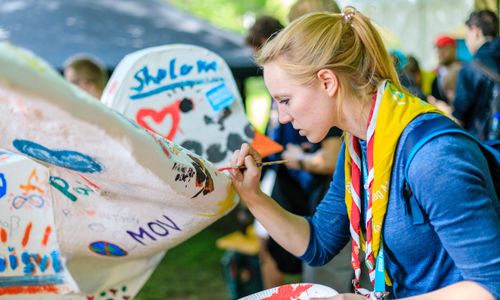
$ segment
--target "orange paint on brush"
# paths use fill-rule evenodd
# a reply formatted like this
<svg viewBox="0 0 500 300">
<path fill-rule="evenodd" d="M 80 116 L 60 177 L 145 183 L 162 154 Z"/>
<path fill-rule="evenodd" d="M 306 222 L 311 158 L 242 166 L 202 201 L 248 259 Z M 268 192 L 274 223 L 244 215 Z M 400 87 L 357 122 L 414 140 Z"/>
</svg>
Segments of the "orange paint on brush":
<svg viewBox="0 0 500 300">
<path fill-rule="evenodd" d="M 22 242 L 22 246 L 25 247 L 29 241 L 29 239 L 32 227 L 32 223 L 30 222 L 27 226 L 25 230 L 24 236 Z"/>
<path fill-rule="evenodd" d="M 7 239 L 7 233 L 5 229 L 4 228 L 0 228 L 0 240 L 4 243 L 6 243 Z"/>
<path fill-rule="evenodd" d="M 42 245 L 45 246 L 47 245 L 52 229 L 51 226 L 47 226 L 45 230 L 44 235 L 42 241 Z"/>
<path fill-rule="evenodd" d="M 41 286 L 24 286 L 4 287 L 0 288 L 0 296 L 3 295 L 11 295 L 30 294 L 47 293 L 51 293 L 56 294 L 59 290 L 57 286 L 49 285 L 45 285 Z"/>
</svg>

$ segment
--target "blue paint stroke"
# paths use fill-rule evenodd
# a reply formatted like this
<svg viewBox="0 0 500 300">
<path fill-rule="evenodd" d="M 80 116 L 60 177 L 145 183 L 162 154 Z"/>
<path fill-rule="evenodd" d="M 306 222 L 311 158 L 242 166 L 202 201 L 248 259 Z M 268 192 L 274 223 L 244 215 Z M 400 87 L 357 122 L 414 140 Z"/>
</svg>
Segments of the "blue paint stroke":
<svg viewBox="0 0 500 300">
<path fill-rule="evenodd" d="M 21 255 L 21 261 L 22 261 L 24 265 L 24 269 L 23 270 L 25 274 L 33 274 L 35 269 L 35 265 L 31 262 L 31 257 L 29 253 L 27 252 L 23 252 Z"/>
<path fill-rule="evenodd" d="M 0 173 L 0 198 L 1 198 L 6 194 L 7 190 L 7 182 L 3 173 Z"/>
<path fill-rule="evenodd" d="M 13 141 L 13 146 L 19 151 L 33 158 L 47 163 L 83 173 L 90 173 L 101 172 L 102 168 L 92 157 L 75 151 L 65 150 L 51 150 L 43 146 L 27 140 L 19 140 L 17 139 Z"/>
<path fill-rule="evenodd" d="M 55 250 L 51 252 L 52 264 L 53 268 L 56 273 L 63 271 L 63 265 L 58 251 Z"/>
<path fill-rule="evenodd" d="M 192 80 L 188 80 L 166 85 L 159 87 L 147 92 L 135 94 L 128 97 L 132 100 L 138 100 L 152 96 L 163 92 L 173 90 L 177 88 L 191 87 L 196 85 L 207 84 L 224 81 L 224 78 L 219 77 L 208 79 Z"/>
<path fill-rule="evenodd" d="M 7 262 L 5 258 L 0 257 L 0 273 L 5 271 L 7 266 L 6 262 Z"/>
<path fill-rule="evenodd" d="M 23 286 L 36 286 L 53 285 L 57 285 L 64 284 L 66 281 L 64 275 L 46 275 L 42 276 L 15 276 L 3 277 L 0 281 L 0 287 Z"/>
</svg>

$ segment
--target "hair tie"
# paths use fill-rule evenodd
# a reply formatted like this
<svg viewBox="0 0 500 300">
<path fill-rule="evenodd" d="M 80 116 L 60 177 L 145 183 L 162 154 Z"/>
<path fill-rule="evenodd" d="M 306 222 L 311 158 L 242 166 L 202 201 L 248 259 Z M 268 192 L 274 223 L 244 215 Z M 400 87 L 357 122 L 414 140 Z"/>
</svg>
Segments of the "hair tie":
<svg viewBox="0 0 500 300">
<path fill-rule="evenodd" d="M 356 10 L 355 8 L 348 6 L 350 7 L 346 7 L 340 15 L 343 19 L 345 23 L 351 23 L 352 20 L 357 11 Z"/>
</svg>

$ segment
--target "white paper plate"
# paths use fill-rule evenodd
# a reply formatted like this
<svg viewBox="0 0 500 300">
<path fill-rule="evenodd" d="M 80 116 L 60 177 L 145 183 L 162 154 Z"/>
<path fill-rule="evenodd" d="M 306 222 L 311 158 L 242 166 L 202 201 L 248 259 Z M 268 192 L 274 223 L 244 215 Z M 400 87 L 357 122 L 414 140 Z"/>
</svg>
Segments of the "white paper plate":
<svg viewBox="0 0 500 300">
<path fill-rule="evenodd" d="M 290 284 L 277 287 L 273 288 L 241 298 L 240 300 L 306 300 L 315 297 L 331 297 L 339 294 L 332 288 L 323 285 L 307 283 L 300 283 L 298 284 Z"/>
</svg>

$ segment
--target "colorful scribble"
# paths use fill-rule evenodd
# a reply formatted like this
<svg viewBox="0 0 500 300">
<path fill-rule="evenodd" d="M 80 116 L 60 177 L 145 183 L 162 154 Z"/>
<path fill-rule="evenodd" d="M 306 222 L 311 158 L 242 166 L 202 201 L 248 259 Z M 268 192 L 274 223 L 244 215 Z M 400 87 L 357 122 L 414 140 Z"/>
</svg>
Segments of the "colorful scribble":
<svg viewBox="0 0 500 300">
<path fill-rule="evenodd" d="M 76 174 L 79 176 L 89 185 L 95 190 L 96 190 L 96 191 L 100 189 L 99 186 L 98 186 L 87 178 L 81 174 Z"/>
<path fill-rule="evenodd" d="M 192 155 L 187 154 L 193 161 L 193 166 L 196 172 L 196 184 L 195 182 L 196 187 L 201 187 L 203 188 L 191 197 L 194 198 L 198 196 L 202 193 L 205 195 L 212 192 L 214 189 L 214 183 L 209 171 L 202 160 Z"/>
<path fill-rule="evenodd" d="M 184 165 L 177 162 L 174 162 L 174 164 L 172 168 L 173 171 L 177 173 L 174 180 L 177 182 L 177 181 L 186 182 L 184 183 L 190 182 L 192 178 L 196 175 L 195 169 L 191 166 Z"/>
<path fill-rule="evenodd" d="M 133 298 L 131 296 L 126 294 L 128 290 L 128 286 L 123 286 L 119 289 L 115 288 L 111 288 L 105 291 L 103 291 L 98 294 L 100 299 L 111 300 L 129 300 Z M 86 300 L 96 300 L 96 297 L 93 295 L 88 295 Z"/>
<path fill-rule="evenodd" d="M 172 219 L 165 215 L 163 215 L 165 221 L 156 220 L 147 223 L 144 230 L 144 228 L 139 226 L 138 233 L 128 230 L 126 231 L 128 235 L 140 244 L 145 245 L 145 244 L 142 240 L 147 236 L 151 241 L 156 241 L 155 236 L 164 237 L 169 235 L 170 233 L 169 229 L 177 230 L 178 231 L 182 231 L 181 229 Z M 147 230 L 149 227 L 149 231 Z"/>
<path fill-rule="evenodd" d="M 33 276 L 31 281 L 27 280 L 26 276 L 23 276 L 18 279 L 15 277 L 6 277 L 2 278 L 2 282 L 5 280 L 5 285 L 13 285 L 11 286 L 0 286 L 0 295 L 20 295 L 45 294 L 58 294 L 60 289 L 57 285 L 58 283 L 51 284 L 45 285 L 40 283 L 45 281 L 52 282 L 58 282 L 63 283 L 65 279 L 61 276 Z M 13 280 L 6 280 L 7 279 L 15 279 Z"/>
<path fill-rule="evenodd" d="M 181 101 L 178 100 L 173 103 L 167 106 L 159 111 L 152 109 L 141 109 L 137 112 L 136 119 L 137 123 L 141 126 L 151 131 L 155 132 L 169 140 L 173 140 L 177 132 L 180 120 L 180 105 Z M 165 126 L 162 126 L 166 117 L 170 117 L 172 121 L 171 128 L 165 128 Z M 160 124 L 161 128 L 160 130 L 158 126 L 154 126 L 147 121 L 151 118 L 155 123 Z"/>
<path fill-rule="evenodd" d="M 32 195 L 26 196 L 18 195 L 13 198 L 12 203 L 12 207 L 16 209 L 20 209 L 24 207 L 28 202 L 31 207 L 39 208 L 43 208 L 45 203 L 45 199 L 42 196 L 34 194 Z"/>
<path fill-rule="evenodd" d="M 90 173 L 101 172 L 103 169 L 101 165 L 91 157 L 87 155 L 75 151 L 65 150 L 52 150 L 33 142 L 26 140 L 19 140 L 17 139 L 13 141 L 13 146 L 19 151 L 35 159 L 54 165 L 83 173 Z"/>
<path fill-rule="evenodd" d="M 51 251 L 50 254 L 43 254 L 30 252 L 26 250 L 22 251 L 19 255 L 14 247 L 7 247 L 9 252 L 8 257 L 0 256 L 0 273 L 8 271 L 15 271 L 21 264 L 24 275 L 32 275 L 40 273 L 41 274 L 50 271 L 57 273 L 63 272 L 63 266 L 59 251 L 55 250 Z"/>
<path fill-rule="evenodd" d="M 295 299 L 299 299 L 300 295 L 309 289 L 314 285 L 312 284 L 288 284 L 290 285 L 286 285 L 278 287 L 277 291 L 270 296 L 262 299 L 263 300 L 279 300 L 288 299 L 292 300 Z"/>
<path fill-rule="evenodd" d="M 78 197 L 73 193 L 69 190 L 70 186 L 68 182 L 64 179 L 60 177 L 54 176 L 50 176 L 49 178 L 49 182 L 51 186 L 52 186 L 58 190 L 70 200 L 74 202 L 78 200 Z M 83 196 L 89 196 L 90 194 L 95 192 L 93 189 L 86 185 L 78 181 L 76 181 L 77 184 L 81 184 L 82 186 L 73 187 L 72 190 L 76 193 Z"/>
<path fill-rule="evenodd" d="M 33 191 L 34 191 L 38 192 L 42 194 L 46 192 L 40 187 L 34 184 L 33 184 L 32 180 L 33 180 L 37 183 L 40 183 L 39 177 L 38 177 L 36 168 L 35 170 L 34 168 L 28 178 L 26 185 L 21 185 L 18 187 L 26 193 L 24 194 L 28 194 Z"/>
<path fill-rule="evenodd" d="M 128 254 L 126 250 L 123 249 L 119 246 L 115 244 L 109 242 L 101 241 L 96 241 L 98 242 L 94 242 L 89 245 L 89 250 L 93 252 L 94 253 L 104 256 L 113 257 L 120 257 L 125 256 Z"/>
</svg>

